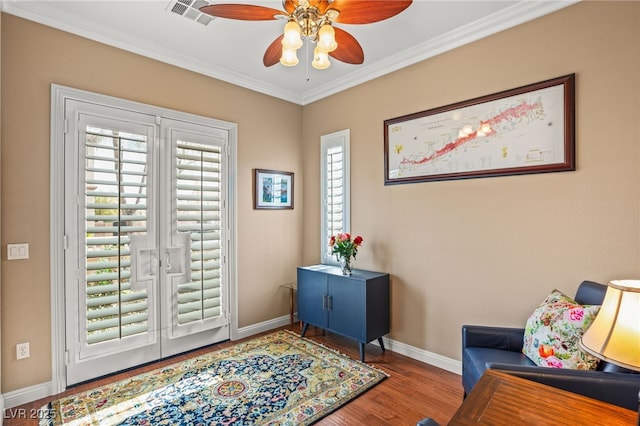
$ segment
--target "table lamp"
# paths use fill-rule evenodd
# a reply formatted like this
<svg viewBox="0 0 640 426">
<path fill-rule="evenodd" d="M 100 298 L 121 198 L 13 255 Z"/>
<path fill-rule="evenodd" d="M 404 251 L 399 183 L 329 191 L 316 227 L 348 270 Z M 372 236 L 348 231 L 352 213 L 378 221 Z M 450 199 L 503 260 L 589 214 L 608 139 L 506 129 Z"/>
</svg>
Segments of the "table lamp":
<svg viewBox="0 0 640 426">
<path fill-rule="evenodd" d="M 590 327 L 584 333 L 579 343 L 580 348 L 590 354 L 611 363 L 631 370 L 640 371 L 640 280 L 616 280 L 609 283 L 602 305 L 596 317 Z"/>
</svg>

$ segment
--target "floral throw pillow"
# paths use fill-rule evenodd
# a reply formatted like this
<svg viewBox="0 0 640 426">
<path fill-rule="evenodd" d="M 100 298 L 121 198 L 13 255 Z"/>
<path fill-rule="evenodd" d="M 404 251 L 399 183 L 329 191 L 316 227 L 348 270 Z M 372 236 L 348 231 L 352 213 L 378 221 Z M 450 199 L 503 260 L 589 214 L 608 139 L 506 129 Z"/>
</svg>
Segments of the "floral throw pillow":
<svg viewBox="0 0 640 426">
<path fill-rule="evenodd" d="M 558 290 L 554 290 L 527 320 L 524 337 L 523 353 L 533 361 L 536 365 L 546 367 L 591 370 L 596 368 L 599 360 L 595 357 L 584 352 L 578 347 L 578 343 L 584 331 L 590 326 L 601 306 L 593 305 L 581 305 Z"/>
</svg>

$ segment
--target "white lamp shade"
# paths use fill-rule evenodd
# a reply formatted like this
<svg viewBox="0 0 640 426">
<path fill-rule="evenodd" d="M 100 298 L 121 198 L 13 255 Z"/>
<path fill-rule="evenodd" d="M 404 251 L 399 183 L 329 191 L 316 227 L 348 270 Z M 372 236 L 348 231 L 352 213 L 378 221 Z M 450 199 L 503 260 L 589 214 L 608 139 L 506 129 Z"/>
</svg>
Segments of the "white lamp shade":
<svg viewBox="0 0 640 426">
<path fill-rule="evenodd" d="M 281 64 L 287 66 L 293 66 L 297 65 L 299 61 L 297 57 L 296 50 L 294 49 L 290 49 L 286 48 L 283 46 L 281 59 L 280 60 Z"/>
<path fill-rule="evenodd" d="M 609 285 L 601 308 L 592 324 L 583 335 L 580 342 L 580 347 L 587 352 L 608 362 L 630 369 L 640 371 L 640 280 L 613 280 Z"/>
<path fill-rule="evenodd" d="M 303 44 L 301 37 L 301 33 L 299 25 L 295 21 L 290 21 L 285 25 L 284 32 L 284 36 L 282 42 L 283 48 L 292 50 L 296 50 L 300 48 Z"/>
<path fill-rule="evenodd" d="M 325 69 L 330 66 L 330 62 L 328 58 L 328 53 L 320 49 L 316 46 L 314 50 L 314 59 L 312 63 L 312 66 L 317 69 Z"/>
<path fill-rule="evenodd" d="M 320 29 L 318 33 L 318 48 L 325 52 L 330 52 L 334 51 L 337 47 L 337 43 L 335 39 L 335 31 L 330 24 L 324 24 Z"/>
</svg>

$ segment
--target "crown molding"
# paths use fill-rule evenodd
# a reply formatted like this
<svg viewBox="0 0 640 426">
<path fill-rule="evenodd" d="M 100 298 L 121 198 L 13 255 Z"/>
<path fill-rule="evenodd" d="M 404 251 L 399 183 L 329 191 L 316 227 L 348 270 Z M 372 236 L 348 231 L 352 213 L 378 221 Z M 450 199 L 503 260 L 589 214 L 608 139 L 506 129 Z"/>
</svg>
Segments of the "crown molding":
<svg viewBox="0 0 640 426">
<path fill-rule="evenodd" d="M 448 51 L 554 12 L 579 2 L 581 0 L 539 1 L 524 0 L 501 11 L 438 37 L 426 41 L 412 48 L 407 49 L 374 64 L 363 66 L 341 78 L 300 93 L 285 89 L 228 69 L 207 63 L 158 46 L 151 48 L 143 48 L 134 38 L 122 33 L 111 36 L 95 31 L 85 29 L 64 20 L 62 16 L 56 16 L 53 7 L 51 13 L 43 14 L 41 9 L 32 6 L 29 1 L 7 0 L 0 0 L 0 10 L 7 13 L 95 41 L 204 75 L 254 91 L 300 105 L 305 105 L 414 64 Z"/>
<path fill-rule="evenodd" d="M 369 66 L 362 67 L 337 81 L 332 82 L 302 93 L 302 105 L 308 104 L 366 82 L 393 72 L 470 43 L 562 9 L 577 3 L 582 0 L 564 0 L 559 2 L 553 1 L 523 1 L 490 16 L 454 30 L 439 37 L 428 40 L 414 47 L 407 49 Z"/>
<path fill-rule="evenodd" d="M 65 20 L 60 16 L 56 16 L 55 11 L 44 15 L 41 9 L 32 6 L 29 1 L 7 0 L 1 0 L 1 10 L 6 13 L 91 40 L 178 67 L 204 75 L 248 89 L 298 104 L 302 102 L 300 94 L 285 89 L 228 69 L 210 64 L 204 61 L 199 61 L 191 57 L 187 57 L 175 51 L 170 51 L 160 46 L 153 48 L 145 48 L 140 46 L 136 39 L 122 32 L 109 35 L 96 31 L 87 30 Z"/>
</svg>

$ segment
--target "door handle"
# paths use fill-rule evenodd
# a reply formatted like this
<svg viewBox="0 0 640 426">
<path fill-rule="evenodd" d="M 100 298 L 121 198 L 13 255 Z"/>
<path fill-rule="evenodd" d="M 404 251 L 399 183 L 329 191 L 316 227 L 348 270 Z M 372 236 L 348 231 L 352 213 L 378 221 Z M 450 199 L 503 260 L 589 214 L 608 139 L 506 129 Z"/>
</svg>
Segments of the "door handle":
<svg viewBox="0 0 640 426">
<path fill-rule="evenodd" d="M 184 275 L 188 273 L 187 268 L 188 264 L 190 268 L 191 255 L 190 254 L 190 234 L 186 233 L 175 233 L 171 239 L 174 244 L 173 246 L 166 247 L 163 255 L 165 264 L 164 267 L 167 274 L 176 275 Z"/>
<path fill-rule="evenodd" d="M 171 273 L 172 266 L 171 263 L 171 254 L 168 249 L 167 252 L 165 254 L 165 268 L 167 272 L 167 273 Z"/>
<path fill-rule="evenodd" d="M 322 308 L 325 310 L 332 310 L 332 296 L 330 296 L 326 294 L 324 294 L 323 297 L 323 303 Z"/>
<path fill-rule="evenodd" d="M 172 247 L 166 249 L 164 255 L 165 259 L 165 263 L 164 267 L 167 274 L 184 274 L 184 263 L 185 247 Z"/>
<path fill-rule="evenodd" d="M 156 278 L 158 267 L 158 256 L 156 248 L 147 247 L 147 235 L 129 235 L 130 265 L 130 275 L 129 279 L 132 290 L 142 290 L 147 288 L 148 282 Z"/>
</svg>

